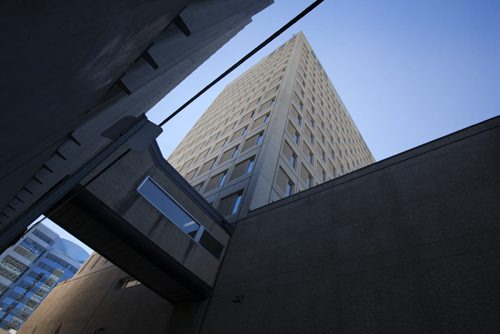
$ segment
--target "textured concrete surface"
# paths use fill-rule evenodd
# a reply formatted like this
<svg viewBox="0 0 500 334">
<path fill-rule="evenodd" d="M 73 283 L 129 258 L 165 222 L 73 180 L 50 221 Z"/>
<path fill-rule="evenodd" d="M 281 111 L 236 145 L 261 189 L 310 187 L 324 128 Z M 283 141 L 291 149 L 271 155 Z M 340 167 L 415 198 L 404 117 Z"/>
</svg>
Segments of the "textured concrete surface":
<svg viewBox="0 0 500 334">
<path fill-rule="evenodd" d="M 118 284 L 119 280 L 130 276 L 110 263 L 102 263 L 103 257 L 99 260 L 94 271 L 90 273 L 59 284 L 22 327 L 19 333 L 60 333 L 77 334 L 98 333 L 98 329 L 102 328 L 104 333 L 164 333 L 168 327 L 171 316 L 174 311 L 174 305 L 166 301 L 145 287 L 140 285 L 126 289 L 119 289 Z"/>
<path fill-rule="evenodd" d="M 221 259 L 215 257 L 168 219 L 136 190 L 148 175 L 171 195 L 194 219 L 216 238 L 222 247 L 226 246 L 229 240 L 229 233 L 220 225 L 224 219 L 196 192 L 191 196 L 183 190 L 191 186 L 172 168 L 163 160 L 158 146 L 154 145 L 151 149 L 141 153 L 130 151 L 118 160 L 113 157 L 106 161 L 82 182 L 89 184 L 72 193 L 47 213 L 51 219 L 128 273 L 171 302 L 204 299 L 211 291 L 217 275 Z M 116 161 L 109 169 L 101 170 L 112 161 Z M 119 151 L 115 154 L 118 156 L 123 152 Z"/>
<path fill-rule="evenodd" d="M 0 181 L 4 189 L 0 197 L 0 204 L 2 208 L 46 160 L 61 143 L 65 136 L 76 128 L 89 114 L 89 109 L 95 105 L 133 62 L 141 55 L 151 42 L 187 4 L 186 0 L 164 2 L 155 0 L 113 1 L 66 1 L 14 2 L 3 3 L 0 7 L 3 14 L 0 23 L 0 37 L 10 52 L 2 52 L 2 77 L 0 81 L 4 111 L 0 117 L 0 126 L 2 134 L 0 156 L 3 162 L 0 171 Z"/>
<path fill-rule="evenodd" d="M 254 211 L 245 220 L 240 221 L 232 237 L 203 328 L 202 333 L 328 333 L 339 332 L 448 333 L 497 332 L 500 327 L 500 176 L 500 117 L 488 121 L 424 145 Z"/>
<path fill-rule="evenodd" d="M 496 333 L 500 327 L 500 223 L 500 117 L 497 117 L 266 206 L 256 210 L 238 224 L 233 234 L 211 299 L 204 302 L 169 304 L 143 287 L 117 289 L 116 285 L 123 273 L 114 267 L 104 264 L 79 281 L 78 277 L 55 289 L 35 313 L 20 333 L 52 333 L 60 326 L 60 333 L 89 333 L 102 327 L 106 333 L 144 332 L 157 333 L 483 333 Z"/>
<path fill-rule="evenodd" d="M 73 176 L 113 142 L 101 134 L 124 117 L 139 117 L 146 112 L 203 62 L 250 22 L 252 16 L 272 3 L 272 0 L 242 0 L 235 2 L 224 0 L 187 1 L 183 0 L 81 1 L 42 1 L 34 2 L 12 2 L 0 4 L 0 40 L 5 41 L 9 51 L 1 53 L 2 76 L 0 80 L 0 90 L 5 112 L 0 115 L 0 162 L 0 249 L 5 249 L 11 241 L 19 237 L 30 223 L 48 208 L 39 203 L 51 196 L 64 197 L 55 189 L 66 184 L 68 175 Z M 186 35 L 175 23 L 181 17 L 191 33 Z"/>
</svg>

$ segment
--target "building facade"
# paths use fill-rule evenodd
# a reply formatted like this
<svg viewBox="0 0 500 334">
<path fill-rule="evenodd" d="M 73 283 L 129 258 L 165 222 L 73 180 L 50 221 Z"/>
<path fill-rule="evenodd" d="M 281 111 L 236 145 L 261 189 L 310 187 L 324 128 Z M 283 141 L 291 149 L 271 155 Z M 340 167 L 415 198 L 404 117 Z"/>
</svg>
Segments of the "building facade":
<svg viewBox="0 0 500 334">
<path fill-rule="evenodd" d="M 142 0 L 124 3 L 124 1 L 85 1 L 85 14 L 78 2 L 66 3 L 63 10 L 57 2 L 35 7 L 23 2 L 1 7 L 9 29 L 2 29 L 4 40 L 23 41 L 11 46 L 13 52 L 0 54 L 1 64 L 11 64 L 3 67 L 0 81 L 4 89 L 4 109 L 16 111 L 0 114 L 0 130 L 3 144 L 0 149 L 0 247 L 3 251 L 19 239 L 29 225 L 47 211 L 83 178 L 94 165 L 114 152 L 114 148 L 135 137 L 145 125 L 145 113 L 200 65 L 252 21 L 253 16 L 271 4 L 272 0 L 203 0 L 174 0 L 162 2 Z M 20 96 L 20 91 L 32 91 L 29 99 Z M 37 79 L 27 82 L 20 79 L 30 76 Z M 26 38 L 26 36 L 40 36 L 40 38 Z M 157 126 L 156 135 L 162 130 Z"/>
<path fill-rule="evenodd" d="M 249 211 L 324 182 L 336 177 L 373 163 L 374 159 L 362 137 L 304 35 L 300 32 L 287 42 L 228 85 L 216 99 L 170 156 L 168 160 L 202 195 L 231 221 L 244 217 Z"/>
<path fill-rule="evenodd" d="M 245 217 L 249 211 L 319 184 L 372 163 L 374 159 L 363 139 L 303 34 L 299 33 L 226 87 L 170 156 L 169 161 L 192 186 L 230 222 Z M 138 326 L 151 332 L 181 332 L 199 324 L 198 318 L 206 306 L 205 302 L 181 303 L 165 300 L 151 292 L 148 288 L 98 254 L 94 254 L 74 278 L 59 286 L 23 329 L 26 333 L 35 330 L 70 332 L 80 328 L 82 332 L 103 329 L 118 332 Z M 80 314 L 88 304 L 99 317 L 89 314 L 84 318 Z M 119 309 L 111 307 L 120 300 L 129 300 Z M 129 162 L 130 170 L 142 170 L 146 167 L 131 167 L 135 162 Z M 124 217 L 133 205 L 127 200 Z M 130 296 L 134 296 L 135 303 L 130 305 Z M 183 319 L 194 319 L 188 325 Z"/>
<path fill-rule="evenodd" d="M 42 224 L 38 224 L 31 229 L 14 245 L 1 255 L 0 260 L 0 327 L 6 329 L 19 329 L 24 322 L 59 282 L 71 278 L 77 271 L 89 256 L 81 247 L 65 239 L 61 238 L 51 230 Z"/>
<path fill-rule="evenodd" d="M 21 329 L 21 333 L 238 333 L 427 332 L 494 332 L 500 327 L 497 296 L 500 291 L 498 207 L 500 118 L 493 119 L 355 171 L 359 167 L 371 164 L 373 158 L 326 77 L 320 75 L 320 67 L 304 37 L 300 33 L 226 88 L 170 158 L 172 163 L 226 217 L 237 221 L 222 262 L 212 294 L 205 299 L 188 302 L 171 302 L 157 295 L 96 253 L 74 278 L 59 285 Z M 138 187 L 118 188 L 129 180 L 118 173 L 110 193 L 137 191 Z M 128 164 L 120 170 L 140 170 L 139 175 L 147 174 L 135 165 Z M 120 201 L 121 208 L 126 211 L 133 206 L 130 201 Z M 333 180 L 308 190 L 322 181 L 339 176 Z M 158 224 L 152 224 L 150 230 L 154 235 Z"/>
</svg>

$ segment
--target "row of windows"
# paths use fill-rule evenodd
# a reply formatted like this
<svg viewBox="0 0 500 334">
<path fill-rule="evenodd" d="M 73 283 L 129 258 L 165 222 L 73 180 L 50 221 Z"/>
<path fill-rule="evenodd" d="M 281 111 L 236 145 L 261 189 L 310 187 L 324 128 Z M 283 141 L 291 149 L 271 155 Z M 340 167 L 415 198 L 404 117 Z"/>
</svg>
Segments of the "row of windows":
<svg viewBox="0 0 500 334">
<path fill-rule="evenodd" d="M 206 193 L 215 189 L 221 188 L 222 186 L 226 184 L 226 181 L 232 181 L 246 175 L 250 175 L 253 170 L 255 163 L 255 156 L 252 157 L 236 164 L 233 169 L 229 178 L 228 179 L 229 168 L 213 176 L 207 181 L 203 192 Z M 196 190 L 200 192 L 203 186 L 204 181 L 203 181 L 193 186 Z"/>
<path fill-rule="evenodd" d="M 253 117 L 272 108 L 274 104 L 277 91 L 280 86 L 275 86 L 261 99 L 266 102 L 259 104 L 261 97 L 259 97 L 244 108 L 241 108 L 239 113 L 233 112 L 224 114 L 227 118 L 221 123 L 220 117 L 216 115 L 209 115 L 214 121 L 208 122 L 204 122 L 203 130 L 195 126 L 172 154 L 169 159 L 174 166 L 179 167 L 181 162 L 188 160 L 195 153 L 199 152 L 202 147 L 207 143 L 211 144 L 219 137 L 224 136 L 232 131 L 237 126 L 242 126 L 248 120 L 253 119 Z M 246 131 L 253 129 L 263 123 L 267 122 L 270 116 L 267 114 L 256 119 L 251 128 L 247 128 Z M 184 156 L 177 156 L 181 151 Z M 187 147 L 192 147 L 188 152 L 186 149 Z M 226 126 L 220 131 L 221 126 Z M 239 130 L 245 131 L 243 127 Z M 205 135 L 208 133 L 212 134 L 209 136 Z M 251 111 L 245 112 L 248 108 Z M 232 137 L 231 141 L 235 139 Z"/>
<path fill-rule="evenodd" d="M 0 265 L 0 276 L 6 278 L 11 281 L 15 281 L 20 275 L 20 273 Z"/>
<path fill-rule="evenodd" d="M 284 147 L 289 165 L 299 173 L 303 184 L 309 187 L 313 185 L 315 179 L 324 181 L 359 165 L 366 163 L 372 156 L 366 152 L 366 146 L 334 90 L 319 62 L 311 60 L 310 67 L 307 55 L 305 60 L 300 60 L 300 67 L 294 96 L 295 116 L 288 134 L 291 141 L 288 148 Z M 224 123 L 226 135 L 239 125 L 232 137 L 227 137 L 215 143 L 212 153 L 225 147 L 236 139 L 247 135 L 249 129 L 242 125 L 254 117 L 255 107 L 263 96 L 264 100 L 273 93 L 274 89 L 278 90 L 282 76 L 277 76 L 273 81 L 262 71 L 267 62 L 262 62 L 227 87 L 214 103 L 207 114 L 207 120 L 202 121 L 185 144 L 185 149 L 210 132 L 212 126 L 220 122 L 218 115 L 233 115 L 226 118 Z M 218 189 L 227 184 L 233 178 L 230 167 L 195 185 L 196 189 L 205 193 Z M 215 167 L 217 158 L 212 158 L 203 165 L 190 170 L 186 175 L 187 180 L 194 180 Z M 190 162 L 185 167 L 194 166 L 205 159 L 209 153 L 209 149 L 205 149 L 197 159 L 190 161 L 192 152 L 200 152 L 199 146 L 206 144 L 197 142 L 199 147 L 195 147 L 183 157 L 176 157 L 177 161 Z M 219 159 L 218 167 L 238 154 L 239 146 L 233 150 L 227 150 L 221 154 L 225 157 Z M 287 182 L 281 182 L 280 188 L 286 193 L 293 193 L 296 186 L 289 177 Z M 267 90 L 266 94 L 262 95 L 258 92 L 261 78 L 265 78 L 266 87 L 276 87 Z M 285 65 L 282 70 L 286 70 L 287 59 L 282 58 L 278 65 L 270 66 L 273 70 Z M 218 202 L 219 210 L 222 203 L 237 203 L 226 196 Z M 248 104 L 242 107 L 241 98 L 246 98 Z M 333 123 L 337 129 L 338 135 L 333 130 Z M 238 198 L 236 192 L 232 198 Z M 222 207 L 234 207 L 228 204 Z M 361 153 L 365 154 L 360 160 Z M 235 122 L 238 117 L 240 122 Z M 292 44 L 288 51 L 292 50 Z M 310 167 L 306 167 L 309 161 Z"/>
<path fill-rule="evenodd" d="M 309 127 L 305 125 L 301 127 L 301 123 L 302 123 L 300 114 L 296 109 L 292 103 L 290 110 L 289 122 L 288 120 L 286 131 L 294 143 L 300 146 L 300 135 L 302 128 L 309 146 L 313 147 L 317 146 L 318 155 L 322 156 L 322 161 L 326 162 L 326 146 L 330 147 L 330 151 L 332 159 L 336 160 L 335 155 L 335 151 L 338 152 L 340 157 L 342 157 L 342 151 L 349 152 L 351 156 L 348 158 L 347 154 L 343 155 L 347 160 L 356 161 L 359 166 L 362 163 L 367 164 L 371 162 L 369 155 L 362 151 L 359 145 L 351 145 L 347 148 L 342 148 L 343 144 L 341 143 L 333 143 L 332 141 L 333 137 L 328 138 L 321 132 L 319 132 L 321 138 L 319 141 L 315 140 L 315 134 Z M 336 150 L 332 149 L 336 146 Z"/>
<path fill-rule="evenodd" d="M 52 261 L 58 265 L 63 268 L 69 269 L 73 273 L 77 271 L 77 268 L 66 261 L 52 254 L 48 254 L 46 258 Z"/>
<path fill-rule="evenodd" d="M 37 236 L 39 238 L 45 242 L 49 244 L 52 244 L 54 241 L 54 239 L 48 236 L 42 232 L 36 229 L 33 231 L 33 235 Z"/>
<path fill-rule="evenodd" d="M 18 245 L 14 247 L 13 251 L 27 259 L 31 262 L 35 260 L 37 257 L 38 256 L 34 254 L 23 247 L 19 245 Z"/>
<path fill-rule="evenodd" d="M 46 248 L 36 242 L 32 239 L 28 237 L 25 237 L 21 242 L 21 246 L 28 250 L 32 253 L 36 255 L 38 255 L 45 251 Z"/>
<path fill-rule="evenodd" d="M 10 255 L 7 255 L 1 260 L 0 265 L 3 267 L 5 267 L 17 273 L 21 273 L 25 271 L 28 267 L 27 265 L 15 258 Z"/>
<path fill-rule="evenodd" d="M 369 163 L 373 160 L 365 142 L 361 138 L 359 132 L 352 121 L 348 113 L 344 111 L 345 108 L 337 97 L 331 84 L 328 90 L 327 98 L 329 102 L 324 106 L 322 98 L 320 102 L 322 106 L 321 111 L 324 117 L 323 106 L 330 112 L 326 114 L 328 122 L 328 127 L 330 128 L 330 132 L 333 133 L 333 119 L 341 124 L 340 126 L 336 125 L 336 129 L 335 133 L 340 133 L 342 134 L 338 139 L 350 144 L 355 143 L 359 145 L 353 149 L 358 153 L 363 153 L 365 156 L 364 163 Z M 303 69 L 299 70 L 298 78 L 301 84 L 297 83 L 298 87 L 296 87 L 300 92 L 303 98 L 305 98 L 304 88 L 305 84 Z M 315 98 L 310 89 L 308 89 L 309 95 L 314 102 Z M 311 110 L 314 114 L 314 106 L 310 106 L 308 110 Z M 337 113 L 332 113 L 332 104 Z M 324 129 L 325 125 L 322 120 L 321 128 Z M 313 92 L 315 92 L 314 80 L 312 88 Z M 346 135 L 346 134 L 354 135 L 354 138 Z M 330 96 L 332 97 L 333 103 L 330 102 Z M 297 92 L 294 99 L 298 99 Z M 320 94 L 323 99 L 323 94 L 321 90 Z M 312 125 L 314 128 L 314 121 L 312 121 Z M 297 102 L 298 105 L 301 105 L 301 102 Z M 352 148 L 349 149 L 352 153 Z M 309 98 L 307 98 L 307 99 L 309 103 Z"/>
<path fill-rule="evenodd" d="M 199 176 L 203 175 L 214 168 L 218 157 L 214 157 L 199 167 L 196 167 L 184 175 L 187 180 L 193 180 L 196 174 L 199 178 Z M 241 153 L 245 152 L 254 147 L 258 145 L 262 144 L 264 136 L 264 131 L 255 134 L 245 140 L 241 146 Z M 233 146 L 222 153 L 219 159 L 217 165 L 220 166 L 224 164 L 228 161 L 235 158 L 238 154 L 240 148 L 240 144 L 236 144 L 238 145 Z M 206 153 L 202 152 L 203 158 Z"/>
<path fill-rule="evenodd" d="M 271 75 L 268 75 L 269 71 L 261 71 L 260 65 L 267 66 L 265 62 L 254 68 L 256 72 L 255 77 L 247 72 L 243 74 L 240 78 L 245 80 L 238 79 L 227 87 L 219 96 L 200 119 L 190 132 L 172 154 L 169 159 L 174 166 L 178 166 L 183 157 L 179 157 L 178 153 L 185 152 L 185 148 L 194 146 L 200 142 L 207 132 L 214 132 L 213 128 L 209 130 L 208 128 L 216 124 L 216 129 L 221 121 L 219 116 L 230 114 L 237 116 L 239 115 L 233 111 L 235 107 L 240 106 L 241 98 L 246 97 L 250 102 L 249 92 L 262 87 L 262 83 L 272 82 L 261 90 L 265 91 L 266 87 L 270 87 L 267 93 L 262 96 L 264 101 L 280 88 L 278 84 L 282 79 L 282 72 L 286 69 L 287 55 L 286 60 L 278 65 L 282 66 L 276 75 L 274 72 L 275 78 L 271 80 Z M 199 145 L 192 150 L 199 151 Z M 291 51 L 292 44 L 287 51 Z M 227 124 L 228 118 L 223 122 Z M 202 126 L 205 130 L 200 132 Z"/>
<path fill-rule="evenodd" d="M 64 272 L 62 269 L 58 268 L 56 268 L 47 263 L 43 262 L 38 264 L 38 267 L 44 270 L 45 270 L 51 274 L 57 276 L 57 277 L 61 277 L 64 273 Z"/>
<path fill-rule="evenodd" d="M 330 151 L 333 157 L 334 153 L 333 146 L 337 147 L 337 153 L 338 151 L 341 157 L 344 150 L 346 158 L 348 152 L 351 155 L 349 160 L 357 162 L 357 165 L 372 163 L 371 155 L 360 135 L 354 139 L 348 138 L 347 144 L 345 138 L 348 136 L 344 135 L 340 136 L 332 131 L 327 139 L 322 129 L 325 127 L 323 120 L 320 120 L 321 127 L 316 128 L 316 133 L 312 131 L 309 125 L 305 125 L 302 119 L 301 112 L 297 109 L 295 105 L 300 104 L 300 99 L 295 93 L 290 110 L 290 118 L 293 122 L 288 123 L 287 131 L 294 139 L 298 144 L 298 138 L 300 134 L 297 128 L 304 129 L 306 137 L 310 145 L 313 146 L 317 143 L 320 143 L 326 146 L 328 140 L 330 145 Z M 302 111 L 307 115 L 308 123 L 314 126 L 316 122 L 308 111 Z M 318 151 L 325 155 L 325 148 L 318 144 L 319 148 Z M 334 142 L 334 136 L 340 140 Z M 315 134 L 318 133 L 319 140 L 317 140 Z M 346 145 L 349 147 L 342 147 Z M 291 124 L 294 122 L 296 125 Z"/>
</svg>

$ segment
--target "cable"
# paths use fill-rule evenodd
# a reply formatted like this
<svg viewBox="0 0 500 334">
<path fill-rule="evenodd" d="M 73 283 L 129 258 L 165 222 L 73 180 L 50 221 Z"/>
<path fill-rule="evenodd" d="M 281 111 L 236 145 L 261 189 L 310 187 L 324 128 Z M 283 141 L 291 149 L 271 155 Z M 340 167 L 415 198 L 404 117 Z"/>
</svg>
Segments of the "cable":
<svg viewBox="0 0 500 334">
<path fill-rule="evenodd" d="M 310 5 L 284 25 L 256 47 L 244 56 L 224 72 L 202 89 L 195 95 L 161 122 L 157 125 L 162 127 L 169 121 L 189 105 L 213 86 L 233 71 L 238 67 L 263 48 L 280 35 L 324 1 L 325 0 L 317 0 Z M 130 152 L 130 148 L 116 158 L 95 176 L 82 186 L 85 187 L 99 176 L 101 175 L 123 158 L 126 154 Z M 79 193 L 82 188 L 78 189 L 63 201 L 63 203 L 67 203 Z M 36 222 L 31 224 L 32 226 L 24 232 L 25 233 L 34 226 L 46 219 L 45 215 L 43 218 Z"/>
<path fill-rule="evenodd" d="M 202 89 L 195 95 L 161 122 L 158 124 L 161 128 L 174 117 L 208 90 L 217 83 L 238 67 L 242 64 L 252 56 L 263 48 L 306 15 L 325 0 L 317 0 L 284 25 L 256 47 L 244 56 L 224 72 Z"/>
</svg>

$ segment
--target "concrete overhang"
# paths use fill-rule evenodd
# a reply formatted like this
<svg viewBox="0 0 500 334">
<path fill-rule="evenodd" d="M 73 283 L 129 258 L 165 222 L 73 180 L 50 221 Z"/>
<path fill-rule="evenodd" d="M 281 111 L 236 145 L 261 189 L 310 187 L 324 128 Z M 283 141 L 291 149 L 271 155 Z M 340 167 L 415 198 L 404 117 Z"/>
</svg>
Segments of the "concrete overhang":
<svg viewBox="0 0 500 334">
<path fill-rule="evenodd" d="M 47 216 L 112 262 L 169 301 L 174 302 L 202 299 L 211 294 L 223 255 L 230 236 L 224 225 L 224 218 L 204 200 L 162 157 L 157 144 L 142 153 L 120 150 L 92 173 L 76 188 L 51 209 L 47 212 Z M 161 198 L 151 198 L 150 194 L 140 191 L 146 181 L 162 190 Z M 171 206 L 166 213 L 157 201 L 165 202 L 170 200 L 181 212 L 176 214 Z M 185 227 L 179 222 L 183 213 L 189 220 Z"/>
<path fill-rule="evenodd" d="M 34 4 L 24 2 L 9 2 L 1 5 L 0 36 L 6 47 L 1 56 L 2 73 L 0 83 L 3 111 L 0 115 L 0 190 L 0 248 L 5 248 L 24 232 L 29 223 L 43 212 L 40 200 L 52 194 L 55 188 L 63 185 L 98 155 L 113 145 L 116 140 L 102 134 L 105 130 L 129 117 L 139 120 L 145 113 L 205 60 L 250 22 L 252 16 L 270 4 L 271 0 L 244 0 L 235 2 L 224 0 L 191 1 L 181 0 L 165 1 L 139 0 L 130 2 L 92 0 L 49 3 L 45 0 Z"/>
</svg>

